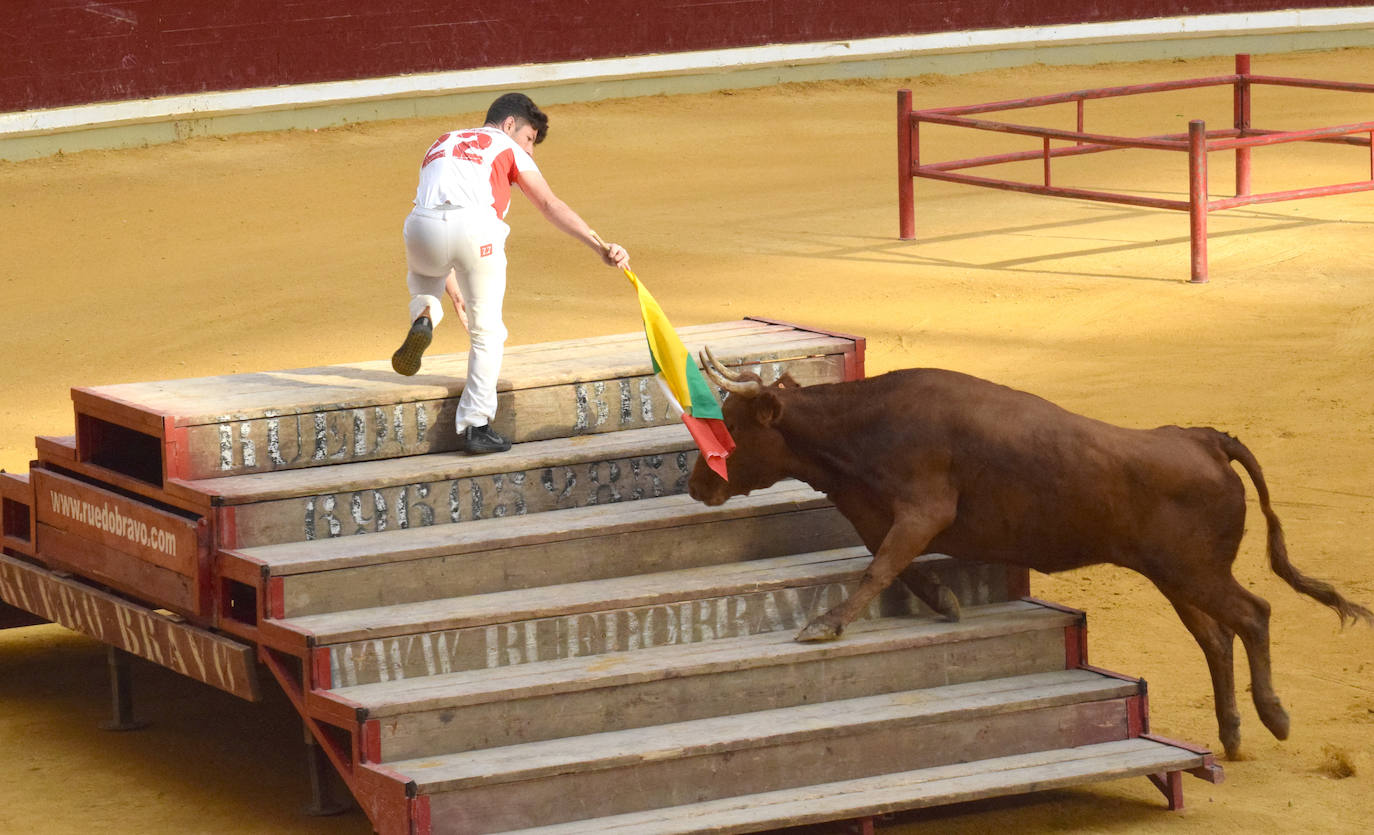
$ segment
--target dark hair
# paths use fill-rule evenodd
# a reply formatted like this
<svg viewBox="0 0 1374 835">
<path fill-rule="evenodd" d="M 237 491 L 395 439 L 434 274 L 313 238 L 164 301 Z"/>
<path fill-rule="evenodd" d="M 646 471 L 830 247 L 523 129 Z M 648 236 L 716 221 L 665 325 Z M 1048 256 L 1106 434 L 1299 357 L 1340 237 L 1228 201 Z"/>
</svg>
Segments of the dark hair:
<svg viewBox="0 0 1374 835">
<path fill-rule="evenodd" d="M 486 114 L 485 125 L 498 125 L 508 117 L 512 116 L 533 126 L 536 131 L 535 144 L 541 143 L 546 137 L 548 130 L 548 117 L 526 94 L 513 92 L 501 95 L 490 106 Z"/>
</svg>

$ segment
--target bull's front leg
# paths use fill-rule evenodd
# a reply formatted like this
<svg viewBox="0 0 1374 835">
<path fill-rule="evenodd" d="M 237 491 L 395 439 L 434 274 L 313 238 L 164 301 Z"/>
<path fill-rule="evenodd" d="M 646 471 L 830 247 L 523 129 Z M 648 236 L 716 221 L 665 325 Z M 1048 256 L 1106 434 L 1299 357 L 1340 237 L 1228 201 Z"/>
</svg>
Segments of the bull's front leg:
<svg viewBox="0 0 1374 835">
<path fill-rule="evenodd" d="M 875 597 L 901 574 L 938 534 L 954 521 L 956 502 L 951 495 L 948 499 L 931 501 L 920 505 L 906 505 L 898 508 L 892 525 L 854 592 L 844 601 L 811 621 L 795 638 L 801 642 L 829 641 L 839 638 L 846 626 L 862 613 Z"/>
<path fill-rule="evenodd" d="M 952 622 L 959 622 L 961 618 L 961 606 L 957 596 L 950 588 L 942 584 L 928 572 L 919 568 L 913 563 L 900 573 L 899 577 L 912 593 L 934 611 Z"/>
</svg>

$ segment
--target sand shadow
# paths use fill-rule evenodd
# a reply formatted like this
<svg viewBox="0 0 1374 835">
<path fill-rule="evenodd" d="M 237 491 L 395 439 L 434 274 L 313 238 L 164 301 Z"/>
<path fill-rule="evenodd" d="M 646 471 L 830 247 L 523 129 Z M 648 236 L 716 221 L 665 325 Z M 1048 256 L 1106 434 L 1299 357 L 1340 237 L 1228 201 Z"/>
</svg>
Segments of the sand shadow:
<svg viewBox="0 0 1374 835">
<path fill-rule="evenodd" d="M 777 253 L 784 257 L 966 269 L 983 269 L 1014 273 L 1175 283 L 1188 280 L 1186 261 L 1189 240 L 1187 217 L 1177 218 L 1182 234 L 1149 240 L 1120 238 L 1113 240 L 1085 233 L 1087 227 L 1109 222 L 1154 222 L 1166 214 L 1184 214 L 1161 209 L 1082 206 L 1077 208 L 1094 214 L 1061 220 L 1012 224 L 926 237 L 905 240 L 892 236 L 842 234 L 831 246 L 816 247 L 825 234 L 809 230 L 788 235 L 792 251 L 783 250 Z M 1183 275 L 1147 275 L 1118 273 L 1089 269 L 1053 269 L 1040 266 L 1060 261 L 1148 250 L 1166 247 L 1183 247 Z M 1031 236 L 1049 232 L 1060 232 L 1050 237 L 1091 242 L 1081 246 L 1066 246 L 1040 253 L 982 261 L 966 257 L 953 257 L 929 254 L 930 247 L 961 242 L 984 242 L 981 251 L 998 251 L 993 239 L 1003 236 Z M 1207 238 L 1209 242 L 1339 224 L 1366 223 L 1342 218 L 1302 218 L 1251 209 L 1227 210 L 1223 218 L 1253 222 L 1245 228 L 1211 231 Z"/>
</svg>

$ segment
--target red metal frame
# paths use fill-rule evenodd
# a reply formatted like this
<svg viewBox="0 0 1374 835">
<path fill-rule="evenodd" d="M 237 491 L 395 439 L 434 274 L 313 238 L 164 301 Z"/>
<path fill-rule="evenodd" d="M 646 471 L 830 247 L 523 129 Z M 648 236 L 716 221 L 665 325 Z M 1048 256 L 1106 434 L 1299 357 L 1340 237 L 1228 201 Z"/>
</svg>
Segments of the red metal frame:
<svg viewBox="0 0 1374 835">
<path fill-rule="evenodd" d="M 1312 80 L 1251 74 L 1249 54 L 1237 54 L 1234 74 L 1202 78 L 1083 90 L 983 104 L 913 110 L 910 90 L 898 90 L 898 182 L 900 238 L 915 239 L 914 178 L 918 177 L 1021 192 L 1190 212 L 1191 282 L 1200 284 L 1208 280 L 1206 242 L 1208 213 L 1238 206 L 1374 190 L 1374 121 L 1294 131 L 1263 130 L 1251 127 L 1251 98 L 1254 85 L 1286 86 L 1334 91 L 1374 93 L 1374 84 Z M 1128 137 L 1084 132 L 1084 104 L 1085 100 L 1229 85 L 1233 95 L 1233 126 L 1209 131 L 1202 120 L 1191 120 L 1186 134 Z M 1186 152 L 1189 160 L 1189 199 L 1168 199 L 1090 189 L 1058 187 L 1052 184 L 1051 159 L 1100 152 L 1122 148 Z M 1257 194 L 1251 194 L 1251 148 L 1304 141 L 1356 145 L 1370 148 L 1370 179 L 1347 183 Z M 920 160 L 920 126 L 922 122 L 1041 138 L 1041 149 L 924 164 Z M 1076 130 L 1051 129 L 976 118 L 971 115 L 1072 102 L 1076 103 Z M 1208 153 L 1235 151 L 1235 197 L 1208 199 Z M 963 169 L 1042 158 L 1043 183 L 1038 184 L 960 173 Z M 1074 143 L 1051 148 L 1051 140 Z"/>
</svg>

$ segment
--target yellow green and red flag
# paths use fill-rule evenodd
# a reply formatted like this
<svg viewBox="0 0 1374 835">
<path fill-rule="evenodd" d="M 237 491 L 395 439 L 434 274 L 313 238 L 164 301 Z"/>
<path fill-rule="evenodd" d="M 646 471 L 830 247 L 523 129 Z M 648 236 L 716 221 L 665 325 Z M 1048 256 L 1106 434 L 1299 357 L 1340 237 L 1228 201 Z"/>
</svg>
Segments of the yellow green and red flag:
<svg viewBox="0 0 1374 835">
<path fill-rule="evenodd" d="M 682 419 L 709 467 L 723 479 L 727 478 L 726 460 L 736 446 L 724 424 L 720 407 L 711 388 L 654 298 L 629 268 L 624 268 L 625 275 L 637 291 L 654 372 L 674 404 L 682 414 Z"/>
</svg>

